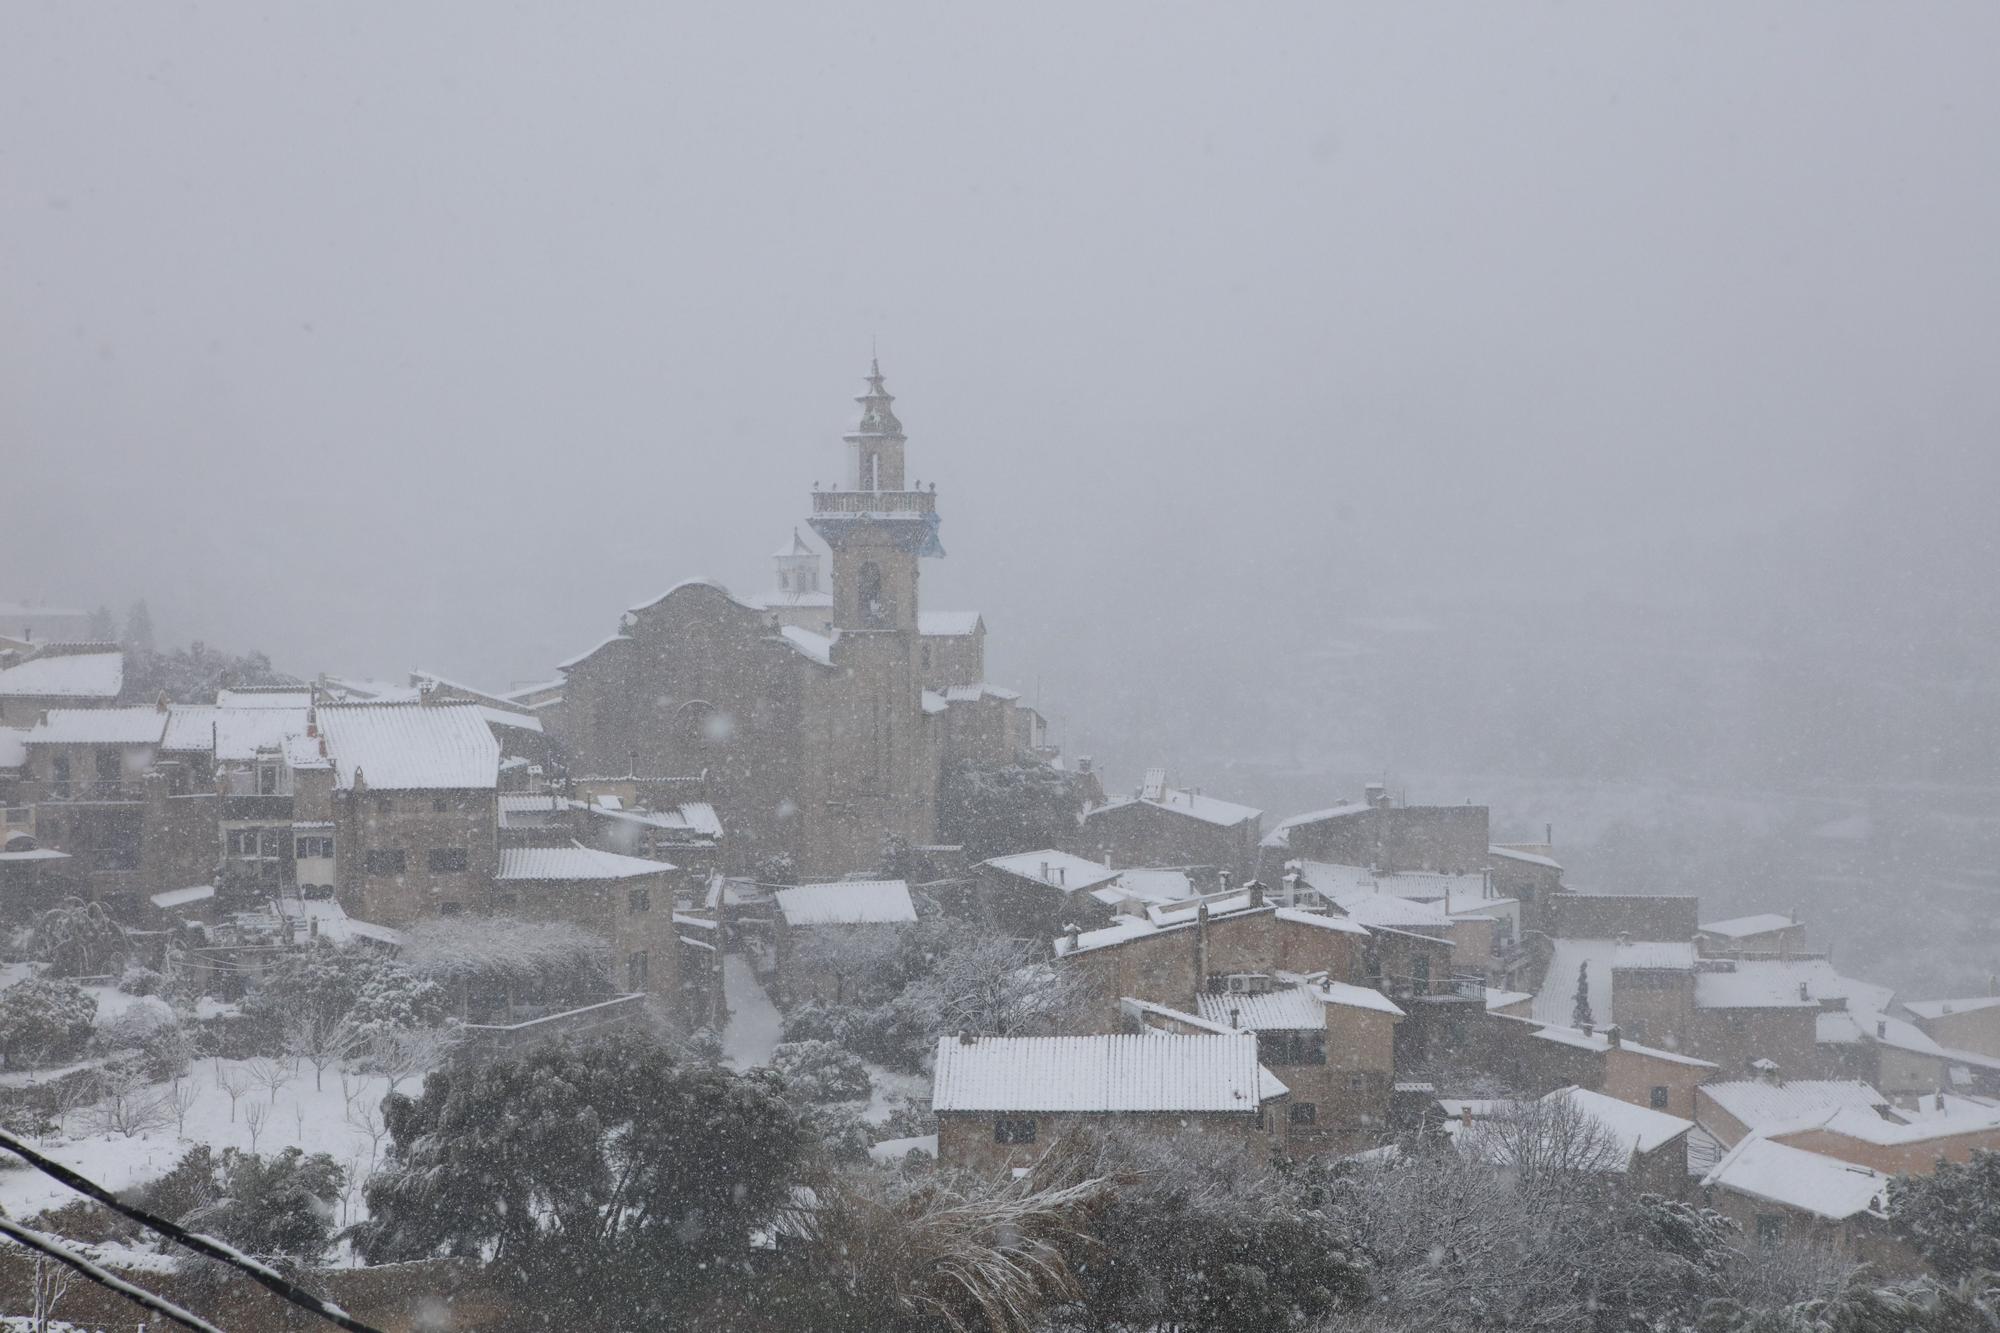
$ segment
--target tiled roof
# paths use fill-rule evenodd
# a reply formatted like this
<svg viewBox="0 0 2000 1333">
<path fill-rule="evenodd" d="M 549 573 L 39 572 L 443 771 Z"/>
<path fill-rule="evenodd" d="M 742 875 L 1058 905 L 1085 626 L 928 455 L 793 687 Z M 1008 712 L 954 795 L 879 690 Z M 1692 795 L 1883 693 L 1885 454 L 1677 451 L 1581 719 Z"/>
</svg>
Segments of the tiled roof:
<svg viewBox="0 0 2000 1333">
<path fill-rule="evenodd" d="M 0 697 L 51 698 L 60 697 L 114 699 L 124 687 L 124 653 L 116 651 L 66 654 L 45 654 L 0 671 Z"/>
<path fill-rule="evenodd" d="M 1740 938 L 1777 931 L 1795 926 L 1796 922 L 1787 916 L 1775 913 L 1763 913 L 1701 924 L 1698 928 L 1701 933 L 1728 938 Z"/>
<path fill-rule="evenodd" d="M 497 782 L 500 749 L 483 715 L 476 706 L 445 702 L 321 706 L 315 714 L 336 771 L 336 788 L 352 789 L 358 771 L 370 789 L 493 789 Z"/>
<path fill-rule="evenodd" d="M 1616 945 L 1612 957 L 1613 969 L 1688 971 L 1693 970 L 1696 954 L 1693 944 L 1673 941 L 1638 941 Z"/>
<path fill-rule="evenodd" d="M 1926 1020 L 1934 1020 L 1950 1015 L 1974 1012 L 2000 1005 L 2000 996 L 1980 996 L 1955 999 L 1909 1001 L 1904 1005 L 1909 1011 Z"/>
<path fill-rule="evenodd" d="M 172 706 L 161 747 L 167 751 L 212 753 L 215 758 L 227 760 L 253 760 L 258 750 L 282 747 L 287 736 L 304 734 L 307 723 L 307 710 L 303 707 L 188 705 Z"/>
<path fill-rule="evenodd" d="M 920 611 L 918 617 L 919 634 L 929 637 L 955 637 L 972 635 L 980 628 L 981 616 L 977 611 Z"/>
<path fill-rule="evenodd" d="M 672 864 L 616 854 L 574 843 L 568 847 L 502 848 L 499 879 L 505 881 L 574 881 L 627 879 L 662 873 L 675 868 Z"/>
<path fill-rule="evenodd" d="M 778 890 L 775 896 L 780 911 L 789 926 L 900 924 L 916 921 L 916 912 L 905 880 L 849 881 L 805 885 Z"/>
<path fill-rule="evenodd" d="M 159 743 L 167 725 L 168 711 L 149 706 L 95 709 L 49 709 L 41 722 L 26 734 L 25 743 L 29 745 L 48 744 L 155 745 Z"/>
<path fill-rule="evenodd" d="M 1754 1134 L 1744 1137 L 1702 1180 L 1704 1186 L 1724 1189 L 1762 1201 L 1790 1207 L 1837 1222 L 1876 1209 L 1889 1178 L 1870 1169 L 1821 1154 L 1787 1146 Z"/>
<path fill-rule="evenodd" d="M 1202 992 L 1196 998 L 1200 1016 L 1212 1022 L 1254 1031 L 1267 1030 L 1325 1030 L 1326 1023 L 1323 1004 L 1306 986 L 1291 986 L 1259 994 Z"/>
<path fill-rule="evenodd" d="M 1826 959 L 1790 959 L 1782 960 L 1733 960 L 1723 965 L 1726 970 L 1700 970 L 1696 978 L 1696 1003 L 1699 1008 L 1791 1007 L 1834 999 L 1844 999 L 1850 1009 L 1874 1013 L 1887 1009 L 1895 996 L 1892 989 L 1840 975 Z"/>
<path fill-rule="evenodd" d="M 1286 1091 L 1259 1066 L 1255 1036 L 1153 1034 L 1009 1038 L 979 1037 L 968 1044 L 950 1036 L 939 1039 L 931 1101 L 938 1112 L 1255 1112 L 1261 1101 Z"/>
<path fill-rule="evenodd" d="M 1121 872 L 1073 854 L 1051 849 L 992 858 L 983 863 L 1007 874 L 1071 892 L 1090 889 L 1120 877 Z"/>
<path fill-rule="evenodd" d="M 1651 1153 L 1694 1128 L 1694 1122 L 1668 1113 L 1640 1106 L 1576 1086 L 1553 1091 L 1540 1099 L 1545 1103 L 1566 1101 L 1595 1121 L 1629 1153 Z"/>
<path fill-rule="evenodd" d="M 1113 810 L 1141 804 L 1223 827 L 1229 827 L 1261 818 L 1262 810 L 1183 790 L 1168 788 L 1163 790 L 1159 798 L 1133 797 L 1112 801 L 1086 812 L 1086 820 Z"/>
<path fill-rule="evenodd" d="M 1563 870 L 1562 865 L 1551 857 L 1522 851 L 1501 845 L 1492 845 L 1488 847 L 1490 856 L 1558 870 Z"/>
<path fill-rule="evenodd" d="M 1857 1080 L 1793 1080 L 1777 1083 L 1758 1079 L 1708 1083 L 1699 1086 L 1697 1104 L 1704 1096 L 1748 1129 L 1810 1119 L 1822 1119 L 1839 1109 L 1852 1108 L 1873 1112 L 1874 1106 L 1887 1104 L 1889 1098 L 1871 1086 Z"/>
<path fill-rule="evenodd" d="M 312 689 L 304 687 L 267 688 L 250 687 L 218 690 L 215 702 L 218 707 L 245 708 L 272 708 L 305 709 L 312 706 Z"/>
</svg>

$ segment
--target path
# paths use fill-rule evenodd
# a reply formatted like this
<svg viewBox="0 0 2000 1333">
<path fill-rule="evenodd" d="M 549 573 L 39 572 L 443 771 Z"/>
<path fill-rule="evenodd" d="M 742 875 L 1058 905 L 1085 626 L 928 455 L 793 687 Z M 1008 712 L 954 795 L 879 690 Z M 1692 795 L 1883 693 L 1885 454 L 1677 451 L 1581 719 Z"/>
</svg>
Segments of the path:
<svg viewBox="0 0 2000 1333">
<path fill-rule="evenodd" d="M 783 1019 L 757 980 L 749 960 L 741 953 L 731 953 L 724 956 L 724 994 L 730 1017 L 721 1036 L 725 1060 L 732 1068 L 743 1069 L 768 1063 L 775 1047 L 782 1039 Z"/>
</svg>

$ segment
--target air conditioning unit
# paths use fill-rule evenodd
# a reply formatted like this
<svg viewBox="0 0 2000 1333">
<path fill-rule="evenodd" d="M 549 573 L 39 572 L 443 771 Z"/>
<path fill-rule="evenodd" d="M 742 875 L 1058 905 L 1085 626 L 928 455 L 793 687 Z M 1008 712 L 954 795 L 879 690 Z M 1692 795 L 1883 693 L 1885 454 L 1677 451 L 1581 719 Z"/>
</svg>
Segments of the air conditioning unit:
<svg viewBox="0 0 2000 1333">
<path fill-rule="evenodd" d="M 1233 994 L 1268 994 L 1274 989 L 1273 978 L 1266 974 L 1231 974 L 1225 978 L 1226 991 Z"/>
</svg>

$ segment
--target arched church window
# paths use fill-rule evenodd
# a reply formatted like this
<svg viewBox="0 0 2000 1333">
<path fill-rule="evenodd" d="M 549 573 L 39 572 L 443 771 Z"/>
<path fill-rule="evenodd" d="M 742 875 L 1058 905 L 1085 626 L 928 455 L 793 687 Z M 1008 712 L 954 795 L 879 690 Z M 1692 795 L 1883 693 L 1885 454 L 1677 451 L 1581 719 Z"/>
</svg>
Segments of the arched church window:
<svg viewBox="0 0 2000 1333">
<path fill-rule="evenodd" d="M 871 560 L 860 565 L 857 590 L 859 611 L 864 623 L 872 625 L 884 624 L 890 619 L 891 610 L 885 598 L 881 567 Z"/>
<path fill-rule="evenodd" d="M 705 701 L 693 700 L 680 705 L 677 714 L 675 731 L 678 744 L 686 749 L 699 749 L 713 744 L 718 737 L 717 716 L 714 707 Z"/>
</svg>

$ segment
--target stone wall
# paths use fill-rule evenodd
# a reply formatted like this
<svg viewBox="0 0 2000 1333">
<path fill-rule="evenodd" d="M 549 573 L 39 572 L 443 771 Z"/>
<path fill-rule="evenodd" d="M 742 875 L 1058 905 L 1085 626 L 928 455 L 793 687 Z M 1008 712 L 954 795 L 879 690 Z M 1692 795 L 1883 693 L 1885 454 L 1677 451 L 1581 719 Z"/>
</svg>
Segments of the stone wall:
<svg viewBox="0 0 2000 1333">
<path fill-rule="evenodd" d="M 1085 856 L 1121 868 L 1157 866 L 1210 866 L 1228 870 L 1240 883 L 1256 873 L 1259 833 L 1255 819 L 1227 827 L 1142 801 L 1133 801 L 1089 812 L 1080 833 L 1078 851 Z"/>
<path fill-rule="evenodd" d="M 1698 924 L 1699 900 L 1696 896 L 1581 894 L 1564 892 L 1552 900 L 1552 934 L 1560 938 L 1587 939 L 1612 939 L 1623 933 L 1639 941 L 1692 941 Z"/>
<path fill-rule="evenodd" d="M 471 912 L 486 901 L 498 870 L 497 803 L 492 789 L 364 790 L 341 791 L 335 795 L 335 882 L 338 900 L 349 915 L 377 924 L 398 928 L 455 910 Z M 402 870 L 370 869 L 369 852 L 402 853 Z"/>
<path fill-rule="evenodd" d="M 1270 1152 L 1282 1148 L 1288 1115 L 1283 1099 L 1266 1108 L 1265 1112 L 1108 1114 L 1099 1113 L 951 1112 L 939 1114 L 939 1166 L 997 1174 L 1015 1167 L 1032 1166 L 1057 1140 L 1074 1133 L 1129 1132 L 1150 1137 L 1190 1134 L 1219 1138 L 1249 1151 Z M 1034 1142 L 1022 1144 L 997 1143 L 994 1123 L 1003 1116 L 1008 1119 L 1033 1119 L 1036 1130 Z"/>
</svg>

